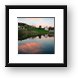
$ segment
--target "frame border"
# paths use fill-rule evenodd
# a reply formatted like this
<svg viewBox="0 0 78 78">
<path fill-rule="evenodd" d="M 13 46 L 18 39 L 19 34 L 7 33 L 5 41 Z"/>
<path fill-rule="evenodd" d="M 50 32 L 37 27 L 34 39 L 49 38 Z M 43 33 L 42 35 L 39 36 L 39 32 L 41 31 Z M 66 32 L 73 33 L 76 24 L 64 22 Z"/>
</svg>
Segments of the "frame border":
<svg viewBox="0 0 78 78">
<path fill-rule="evenodd" d="M 5 54 L 6 58 L 6 60 L 5 58 L 6 62 L 5 67 L 67 67 L 67 5 L 5 5 L 6 11 L 6 15 L 5 13 L 6 17 L 6 24 L 5 22 L 6 26 L 6 34 L 5 32 L 6 36 L 6 56 Z M 63 13 L 64 12 L 63 14 L 64 18 L 63 17 L 64 25 L 63 23 L 64 37 L 63 35 L 64 39 L 63 37 L 64 41 L 63 39 L 64 51 L 63 49 L 64 55 L 64 59 L 63 57 L 64 63 L 9 63 L 9 9 L 64 9 Z"/>
</svg>

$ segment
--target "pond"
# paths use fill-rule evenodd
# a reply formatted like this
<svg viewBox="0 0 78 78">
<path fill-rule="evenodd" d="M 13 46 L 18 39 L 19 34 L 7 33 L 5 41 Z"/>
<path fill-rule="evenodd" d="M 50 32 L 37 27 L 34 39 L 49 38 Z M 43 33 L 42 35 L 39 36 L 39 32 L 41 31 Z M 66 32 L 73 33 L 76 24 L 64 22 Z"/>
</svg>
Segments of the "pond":
<svg viewBox="0 0 78 78">
<path fill-rule="evenodd" d="M 18 54 L 54 54 L 54 48 L 55 44 L 54 41 L 54 37 L 55 36 L 51 35 L 45 34 L 47 35 L 41 35 L 33 37 L 27 38 L 23 40 L 18 40 Z"/>
</svg>

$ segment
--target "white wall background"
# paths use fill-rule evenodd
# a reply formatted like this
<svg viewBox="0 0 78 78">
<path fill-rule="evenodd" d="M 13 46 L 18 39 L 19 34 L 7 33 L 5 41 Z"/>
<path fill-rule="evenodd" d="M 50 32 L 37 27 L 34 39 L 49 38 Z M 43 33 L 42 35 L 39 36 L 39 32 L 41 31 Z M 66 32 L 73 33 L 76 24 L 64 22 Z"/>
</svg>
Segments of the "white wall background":
<svg viewBox="0 0 78 78">
<path fill-rule="evenodd" d="M 0 78 L 22 78 L 20 77 L 25 78 L 23 77 L 28 78 L 78 78 L 78 0 L 0 0 Z M 67 26 L 68 30 L 68 66 L 67 68 L 63 67 L 65 68 L 60 67 L 62 68 L 56 67 L 55 69 L 54 67 L 50 68 L 23 68 L 25 67 L 21 68 L 5 68 L 5 5 L 28 5 L 26 4 L 31 4 L 29 5 L 34 4 L 32 5 L 36 4 L 35 5 L 39 4 L 50 5 L 68 5 L 68 28 Z"/>
</svg>

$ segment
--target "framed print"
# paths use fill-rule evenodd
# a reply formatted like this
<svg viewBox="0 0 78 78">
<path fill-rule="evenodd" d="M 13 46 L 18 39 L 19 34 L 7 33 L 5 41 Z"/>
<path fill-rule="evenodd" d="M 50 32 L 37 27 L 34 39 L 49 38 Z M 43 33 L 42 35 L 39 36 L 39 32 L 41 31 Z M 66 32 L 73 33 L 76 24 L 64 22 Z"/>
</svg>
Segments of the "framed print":
<svg viewBox="0 0 78 78">
<path fill-rule="evenodd" d="M 5 67 L 67 67 L 67 6 L 65 5 L 7 5 L 5 6 L 6 8 L 6 63 Z"/>
</svg>

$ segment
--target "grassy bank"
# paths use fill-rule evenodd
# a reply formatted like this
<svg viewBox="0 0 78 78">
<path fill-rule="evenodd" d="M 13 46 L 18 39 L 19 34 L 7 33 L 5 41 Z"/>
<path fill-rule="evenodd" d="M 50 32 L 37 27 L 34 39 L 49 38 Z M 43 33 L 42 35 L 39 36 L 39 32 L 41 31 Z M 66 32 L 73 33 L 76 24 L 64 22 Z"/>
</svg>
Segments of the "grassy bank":
<svg viewBox="0 0 78 78">
<path fill-rule="evenodd" d="M 42 29 L 36 29 L 38 28 L 32 30 L 22 29 L 18 30 L 18 38 L 19 40 L 31 37 L 34 37 L 40 35 L 48 34 L 50 32 Z"/>
<path fill-rule="evenodd" d="M 30 37 L 34 37 L 47 34 L 54 34 L 54 29 L 53 32 L 49 32 L 49 30 L 45 30 L 44 28 L 40 28 L 39 26 L 39 28 L 26 24 L 22 23 L 18 23 L 19 28 L 18 31 L 18 40 L 22 40 Z"/>
</svg>

